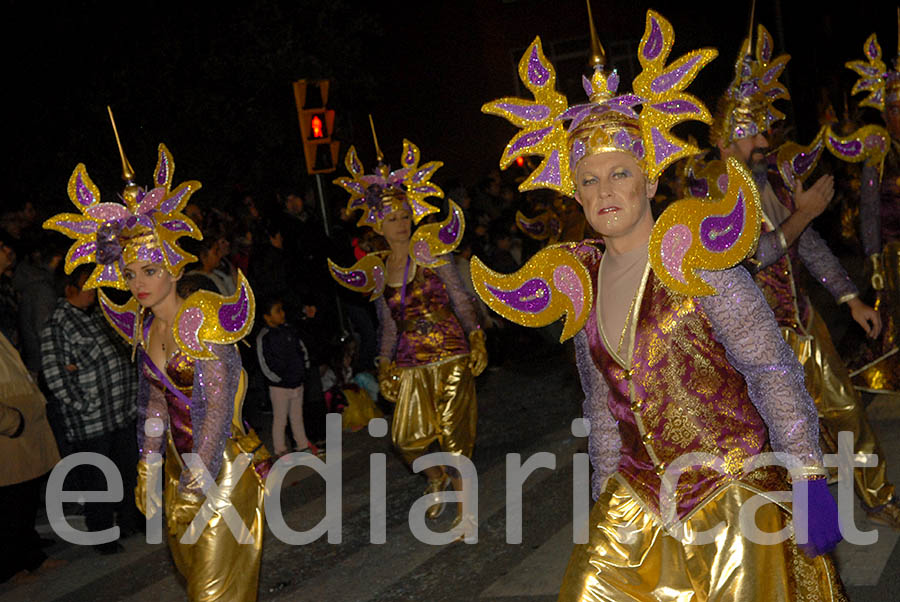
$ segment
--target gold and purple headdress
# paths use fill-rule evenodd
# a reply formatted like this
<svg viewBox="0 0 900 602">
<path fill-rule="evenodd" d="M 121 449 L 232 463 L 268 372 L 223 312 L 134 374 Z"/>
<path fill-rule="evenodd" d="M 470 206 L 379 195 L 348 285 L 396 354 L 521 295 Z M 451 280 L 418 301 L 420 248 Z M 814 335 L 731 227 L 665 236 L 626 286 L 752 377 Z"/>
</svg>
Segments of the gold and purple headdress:
<svg viewBox="0 0 900 602">
<path fill-rule="evenodd" d="M 158 146 L 158 159 L 153 178 L 154 186 L 149 192 L 133 184 L 134 173 L 124 153 L 116 131 L 126 188 L 122 196 L 124 203 L 101 202 L 98 188 L 90 179 L 83 163 L 77 166 L 68 182 L 69 197 L 81 214 L 61 213 L 45 221 L 44 228 L 55 230 L 75 239 L 66 257 L 65 270 L 69 274 L 80 264 L 97 263 L 96 267 L 85 284 L 85 288 L 109 287 L 128 290 L 123 273 L 126 265 L 135 261 L 146 261 L 162 265 L 173 276 L 179 275 L 185 266 L 197 259 L 178 246 L 177 240 L 185 235 L 200 240 L 203 234 L 182 211 L 192 194 L 202 186 L 198 181 L 188 181 L 171 190 L 174 162 L 171 155 L 163 143 Z M 198 291 L 185 300 L 175 318 L 173 328 L 175 339 L 185 353 L 198 359 L 216 358 L 207 343 L 226 344 L 238 341 L 252 329 L 255 303 L 253 293 L 244 275 L 240 271 L 236 293 L 228 298 L 204 291 Z M 143 311 L 134 296 L 124 305 L 114 304 L 100 289 L 98 296 L 104 315 L 116 331 L 132 345 L 140 338 Z"/>
<path fill-rule="evenodd" d="M 590 102 L 569 107 L 566 98 L 555 89 L 556 72 L 542 52 L 540 37 L 533 41 L 519 63 L 519 76 L 534 97 L 534 101 L 509 97 L 489 102 L 482 107 L 483 112 L 504 117 L 522 130 L 510 141 L 501 157 L 500 166 L 505 168 L 521 155 L 537 155 L 543 157 L 541 164 L 519 187 L 523 191 L 544 187 L 572 196 L 574 168 L 583 157 L 602 152 L 623 151 L 631 154 L 641 166 L 649 179 L 654 180 L 674 161 L 698 152 L 698 148 L 674 136 L 670 130 L 676 124 L 693 118 L 708 123 L 712 116 L 700 100 L 683 91 L 704 66 L 716 56 L 716 49 L 696 49 L 667 66 L 666 62 L 674 41 L 674 33 L 669 21 L 650 9 L 647 13 L 645 30 L 637 55 L 643 71 L 633 80 L 633 92 L 616 95 L 620 80 L 618 73 L 605 71 L 597 62 L 591 80 L 583 76 L 583 86 Z"/>
<path fill-rule="evenodd" d="M 519 72 L 538 102 L 504 99 L 486 104 L 483 111 L 505 116 L 525 130 L 510 142 L 501 160 L 502 167 L 523 151 L 544 156 L 544 161 L 526 182 L 528 188 L 546 187 L 571 193 L 571 171 L 581 157 L 600 152 L 627 151 L 641 164 L 649 180 L 655 179 L 672 162 L 699 152 L 696 145 L 675 138 L 667 129 L 686 119 L 712 120 L 702 102 L 682 91 L 704 65 L 717 55 L 714 49 L 695 50 L 665 67 L 674 38 L 672 27 L 663 17 L 650 9 L 638 53 L 643 72 L 634 80 L 634 94 L 611 97 L 618 83 L 615 72 L 606 76 L 599 68 L 584 86 L 593 102 L 568 109 L 552 87 L 555 75 L 540 51 L 540 42 L 536 39 L 520 63 Z M 730 268 L 746 258 L 757 245 L 761 216 L 758 192 L 747 169 L 732 158 L 724 165 L 730 178 L 727 193 L 718 203 L 685 198 L 670 205 L 654 225 L 649 242 L 649 263 L 665 286 L 678 294 L 701 296 L 716 293 L 696 272 Z M 589 241 L 547 246 L 514 274 L 496 274 L 475 257 L 470 264 L 475 291 L 489 307 L 506 318 L 526 326 L 544 326 L 566 315 L 561 341 L 574 335 L 587 321 L 593 302 L 592 280 L 583 257 L 591 254 Z M 568 132 L 558 128 L 562 119 L 572 119 Z M 571 145 L 571 152 L 557 144 Z M 643 105 L 639 115 L 633 107 Z"/>
<path fill-rule="evenodd" d="M 352 176 L 339 178 L 333 181 L 351 194 L 347 204 L 347 212 L 361 210 L 363 214 L 357 225 L 370 227 L 380 234 L 382 221 L 388 214 L 401 208 L 407 208 L 415 225 L 426 216 L 438 212 L 439 208 L 424 201 L 429 197 L 443 198 L 444 193 L 438 186 L 430 182 L 430 178 L 443 162 L 433 161 L 419 167 L 420 150 L 408 140 L 403 141 L 402 168 L 394 172 L 385 164 L 376 137 L 375 142 L 378 163 L 374 174 L 365 174 L 354 147 L 350 148 L 345 159 L 345 166 Z M 457 247 L 463 236 L 465 225 L 462 209 L 453 201 L 449 200 L 450 211 L 443 221 L 424 225 L 416 229 L 410 238 L 409 257 L 419 266 L 433 268 L 449 263 L 445 256 Z M 370 293 L 372 301 L 381 295 L 385 286 L 384 253 L 377 252 L 368 254 L 351 267 L 345 269 L 328 259 L 329 272 L 339 284 L 357 292 Z"/>
<path fill-rule="evenodd" d="M 747 37 L 744 41 L 735 64 L 735 78 L 719 101 L 711 130 L 711 142 L 715 144 L 721 142 L 726 146 L 737 140 L 765 133 L 773 123 L 784 119 L 785 115 L 773 105 L 778 99 L 790 99 L 788 91 L 778 80 L 791 57 L 785 53 L 772 60 L 773 42 L 771 36 L 764 26 L 760 24 L 757 29 L 755 56 L 751 44 L 751 36 Z"/>
<path fill-rule="evenodd" d="M 154 186 L 149 192 L 133 184 L 134 172 L 124 153 L 113 120 L 113 126 L 122 161 L 123 177 L 127 184 L 123 196 L 124 204 L 116 202 L 101 202 L 99 190 L 90 178 L 84 164 L 77 165 L 69 180 L 68 196 L 80 213 L 61 213 L 45 221 L 44 228 L 55 230 L 75 240 L 65 259 L 65 272 L 69 273 L 83 263 L 97 263 L 96 267 L 85 284 L 85 288 L 104 286 L 128 290 L 123 274 L 124 266 L 135 261 L 147 261 L 164 265 L 171 274 L 178 275 L 184 267 L 197 259 L 178 246 L 178 239 L 185 236 L 202 240 L 201 231 L 182 211 L 193 193 L 200 189 L 201 185 L 198 181 L 187 181 L 171 189 L 175 162 L 164 144 L 158 146 L 158 159 L 153 178 Z"/>
<path fill-rule="evenodd" d="M 888 69 L 882 58 L 882 52 L 875 33 L 871 34 L 864 44 L 864 52 L 867 60 L 848 61 L 845 66 L 857 73 L 860 77 L 853 87 L 851 93 L 868 92 L 868 96 L 860 102 L 860 106 L 869 106 L 883 112 L 886 104 L 895 104 L 900 101 L 900 9 L 898 9 L 898 52 L 894 62 L 894 70 Z"/>
<path fill-rule="evenodd" d="M 408 208 L 414 224 L 418 224 L 427 215 L 438 212 L 439 208 L 425 201 L 429 197 L 443 198 L 444 194 L 441 188 L 430 182 L 430 177 L 444 164 L 439 161 L 431 161 L 420 167 L 420 151 L 416 145 L 404 138 L 400 169 L 393 172 L 385 162 L 372 126 L 378 162 L 373 173 L 367 175 L 353 145 L 346 154 L 344 164 L 351 177 L 339 177 L 334 182 L 351 194 L 346 206 L 348 212 L 363 211 L 358 225 L 371 227 L 380 233 L 384 217 L 401 207 Z"/>
</svg>

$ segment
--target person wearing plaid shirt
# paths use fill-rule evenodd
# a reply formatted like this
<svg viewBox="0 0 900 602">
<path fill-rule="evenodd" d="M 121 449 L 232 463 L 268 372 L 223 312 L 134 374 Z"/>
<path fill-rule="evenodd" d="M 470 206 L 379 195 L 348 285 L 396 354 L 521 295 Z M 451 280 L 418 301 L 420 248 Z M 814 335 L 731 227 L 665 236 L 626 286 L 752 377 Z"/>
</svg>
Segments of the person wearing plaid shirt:
<svg viewBox="0 0 900 602">
<path fill-rule="evenodd" d="M 137 459 L 135 433 L 137 385 L 137 373 L 125 348 L 111 332 L 99 311 L 92 311 L 96 298 L 96 290 L 82 288 L 93 266 L 78 267 L 66 280 L 65 297 L 61 298 L 41 332 L 41 364 L 43 377 L 62 414 L 66 437 L 74 452 L 95 452 L 111 458 L 122 476 L 125 495 L 122 503 L 88 503 L 85 508 L 85 522 L 90 531 L 104 530 L 114 524 L 114 513 L 118 511 L 118 523 L 124 536 L 140 528 L 139 515 L 130 492 L 134 490 Z M 82 466 L 72 474 L 78 474 L 78 488 L 87 491 L 107 489 L 105 479 L 98 468 L 91 466 Z M 122 549 L 118 542 L 96 546 L 100 553 L 114 553 Z"/>
</svg>

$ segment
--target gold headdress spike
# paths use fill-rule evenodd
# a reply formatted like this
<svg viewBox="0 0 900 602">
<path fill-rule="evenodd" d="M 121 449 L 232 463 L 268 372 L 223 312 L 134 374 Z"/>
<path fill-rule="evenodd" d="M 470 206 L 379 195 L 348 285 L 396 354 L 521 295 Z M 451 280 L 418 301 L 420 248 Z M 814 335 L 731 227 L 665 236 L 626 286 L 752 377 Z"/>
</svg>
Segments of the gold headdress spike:
<svg viewBox="0 0 900 602">
<path fill-rule="evenodd" d="M 379 145 L 376 132 L 374 126 L 373 118 L 370 113 L 368 116 L 373 137 L 376 153 L 376 157 L 379 164 L 384 163 L 384 157 Z"/>
<path fill-rule="evenodd" d="M 119 153 L 122 165 L 122 177 L 125 182 L 130 185 L 133 184 L 135 173 L 126 156 L 123 149 L 112 110 L 108 104 L 107 108 L 111 123 L 114 133 Z"/>
<path fill-rule="evenodd" d="M 599 39 L 592 15 L 590 0 L 586 0 L 591 39 L 591 50 L 590 65 L 594 71 L 604 71 L 606 66 L 606 56 L 605 51 Z"/>
</svg>

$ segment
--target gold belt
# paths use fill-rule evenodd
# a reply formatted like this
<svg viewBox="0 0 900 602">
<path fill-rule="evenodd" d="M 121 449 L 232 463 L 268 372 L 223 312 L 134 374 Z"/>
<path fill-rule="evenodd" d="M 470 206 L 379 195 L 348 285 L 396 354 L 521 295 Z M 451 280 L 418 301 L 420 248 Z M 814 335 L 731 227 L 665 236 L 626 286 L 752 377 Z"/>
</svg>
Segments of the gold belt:
<svg viewBox="0 0 900 602">
<path fill-rule="evenodd" d="M 448 319 L 455 315 L 448 307 L 444 306 L 433 311 L 427 312 L 413 319 L 402 320 L 399 325 L 400 331 L 405 332 L 419 331 L 423 324 L 436 324 Z"/>
</svg>

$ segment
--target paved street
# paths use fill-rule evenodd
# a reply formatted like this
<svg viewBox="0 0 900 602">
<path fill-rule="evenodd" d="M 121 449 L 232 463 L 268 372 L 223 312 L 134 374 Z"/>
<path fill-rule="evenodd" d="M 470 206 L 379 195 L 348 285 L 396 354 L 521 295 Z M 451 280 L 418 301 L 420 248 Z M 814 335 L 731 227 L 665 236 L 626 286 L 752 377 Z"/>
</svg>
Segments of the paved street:
<svg viewBox="0 0 900 602">
<path fill-rule="evenodd" d="M 373 438 L 366 430 L 344 434 L 342 441 L 343 479 L 341 544 L 329 544 L 324 537 L 306 546 L 289 546 L 267 532 L 261 574 L 260 601 L 383 601 L 419 600 L 442 601 L 554 601 L 572 544 L 572 454 L 585 450 L 585 441 L 570 434 L 571 419 L 579 415 L 581 395 L 574 368 L 568 364 L 566 353 L 556 346 L 551 355 L 525 358 L 515 365 L 492 369 L 479 379 L 479 439 L 473 461 L 478 471 L 479 519 L 478 543 L 429 546 L 414 539 L 408 524 L 408 510 L 424 489 L 423 477 L 411 473 L 389 450 L 389 437 Z M 138 536 L 123 541 L 126 551 L 116 556 L 100 556 L 90 550 L 60 542 L 49 549 L 52 555 L 67 559 L 70 564 L 41 578 L 37 583 L 12 589 L 9 584 L 0 587 L 0 602 L 32 600 L 43 602 L 111 601 L 148 602 L 175 601 L 187 599 L 164 544 L 148 545 Z M 876 545 L 860 547 L 842 543 L 837 552 L 841 574 L 854 600 L 891 600 L 900 586 L 900 549 L 897 532 L 881 527 Z M 286 523 L 295 530 L 306 530 L 318 522 L 325 512 L 323 480 L 305 468 L 294 468 L 289 475 L 281 497 Z M 522 544 L 506 544 L 506 456 L 514 452 L 522 455 L 522 461 L 541 450 L 555 454 L 556 469 L 537 469 L 524 483 Z M 369 458 L 371 452 L 387 452 L 387 542 L 382 545 L 369 544 Z M 869 408 L 870 417 L 892 462 L 888 467 L 895 483 L 900 481 L 900 407 L 876 401 Z M 448 510 L 434 528 L 447 529 L 453 517 Z M 862 530 L 875 528 L 860 515 L 856 522 Z"/>
</svg>

